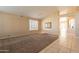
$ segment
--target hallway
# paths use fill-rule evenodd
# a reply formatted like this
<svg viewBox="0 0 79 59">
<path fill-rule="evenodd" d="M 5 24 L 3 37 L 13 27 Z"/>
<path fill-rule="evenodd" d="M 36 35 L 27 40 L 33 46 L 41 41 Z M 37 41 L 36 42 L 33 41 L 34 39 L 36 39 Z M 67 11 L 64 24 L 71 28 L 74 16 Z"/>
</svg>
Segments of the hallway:
<svg viewBox="0 0 79 59">
<path fill-rule="evenodd" d="M 52 52 L 57 53 L 78 53 L 79 51 L 79 38 L 77 37 L 76 36 L 75 31 L 72 29 L 67 28 L 67 30 L 66 32 L 66 27 L 64 25 L 64 30 L 65 28 L 64 32 L 62 28 L 61 27 L 60 32 L 59 39 L 54 42 L 47 47 L 41 51 L 39 52 L 46 53 L 54 53 Z"/>
<path fill-rule="evenodd" d="M 60 38 L 51 44 L 46 48 L 41 51 L 43 54 L 43 52 L 46 53 L 44 52 L 49 53 L 53 53 L 51 52 L 59 53 L 57 52 L 62 53 L 78 53 L 79 51 L 79 42 L 78 44 L 79 40 L 78 39 L 73 32 L 67 32 L 67 36 L 65 37 L 63 36 L 62 38 L 60 35 Z"/>
</svg>

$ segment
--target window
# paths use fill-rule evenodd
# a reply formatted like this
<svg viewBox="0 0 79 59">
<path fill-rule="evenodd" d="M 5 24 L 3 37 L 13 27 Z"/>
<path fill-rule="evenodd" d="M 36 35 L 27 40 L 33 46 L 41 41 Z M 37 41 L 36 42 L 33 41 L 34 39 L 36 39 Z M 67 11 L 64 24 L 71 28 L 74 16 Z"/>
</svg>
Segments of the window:
<svg viewBox="0 0 79 59">
<path fill-rule="evenodd" d="M 51 22 L 47 22 L 46 24 L 45 22 L 45 28 L 47 29 L 51 29 Z"/>
<path fill-rule="evenodd" d="M 29 30 L 38 30 L 38 22 L 39 21 L 35 20 L 30 19 L 29 22 Z"/>
</svg>

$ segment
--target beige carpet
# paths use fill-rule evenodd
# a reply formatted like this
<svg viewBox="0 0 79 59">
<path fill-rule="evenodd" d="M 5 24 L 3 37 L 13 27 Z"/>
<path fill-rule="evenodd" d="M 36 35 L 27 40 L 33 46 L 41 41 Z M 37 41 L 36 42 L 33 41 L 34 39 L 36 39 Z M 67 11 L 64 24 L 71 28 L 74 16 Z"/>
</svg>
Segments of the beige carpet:
<svg viewBox="0 0 79 59">
<path fill-rule="evenodd" d="M 38 33 L 40 34 L 34 34 L 22 36 L 21 37 L 11 38 L 0 40 L 0 44 L 1 42 L 0 47 L 0 52 L 7 53 L 36 53 L 40 51 L 46 47 L 53 42 L 59 37 L 55 35 L 48 34 L 44 33 L 46 34 L 42 34 Z"/>
</svg>

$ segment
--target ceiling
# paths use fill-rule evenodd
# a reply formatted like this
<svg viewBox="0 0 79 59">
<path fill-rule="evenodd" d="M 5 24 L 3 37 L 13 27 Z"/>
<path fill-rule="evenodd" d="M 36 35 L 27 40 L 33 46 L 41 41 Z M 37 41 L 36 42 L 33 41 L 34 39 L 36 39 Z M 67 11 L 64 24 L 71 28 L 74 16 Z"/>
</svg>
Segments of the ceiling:
<svg viewBox="0 0 79 59">
<path fill-rule="evenodd" d="M 73 7 L 68 7 L 64 6 L 66 7 L 62 6 L 64 7 L 60 6 L 62 7 L 50 6 L 0 6 L 0 11 L 3 12 L 10 13 L 22 16 L 27 16 L 32 18 L 39 19 L 46 18 L 44 17 L 50 16 L 56 13 L 56 12 L 66 10 L 71 8 Z"/>
<path fill-rule="evenodd" d="M 60 15 L 67 14 L 74 14 L 78 12 L 79 12 L 79 7 L 77 6 L 61 6 L 63 7 L 58 7 L 59 9 Z"/>
<path fill-rule="evenodd" d="M 54 14 L 56 11 L 57 13 L 57 7 L 52 6 L 54 7 L 51 6 L 47 7 L 48 6 L 0 6 L 0 11 L 14 14 L 22 16 L 26 16 L 38 19 L 41 19 L 47 16 Z"/>
</svg>

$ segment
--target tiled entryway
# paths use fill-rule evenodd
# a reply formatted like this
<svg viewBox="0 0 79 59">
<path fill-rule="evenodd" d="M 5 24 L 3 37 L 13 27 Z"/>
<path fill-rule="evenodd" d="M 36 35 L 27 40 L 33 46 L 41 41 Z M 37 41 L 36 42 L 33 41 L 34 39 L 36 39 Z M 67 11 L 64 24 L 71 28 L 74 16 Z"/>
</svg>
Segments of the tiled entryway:
<svg viewBox="0 0 79 59">
<path fill-rule="evenodd" d="M 47 47 L 41 51 L 39 52 L 44 53 L 79 53 L 79 40 L 78 36 L 77 38 L 75 34 L 72 30 L 68 30 L 70 31 L 66 32 L 65 36 L 62 32 L 63 36 L 60 35 L 59 39 L 58 39 Z"/>
</svg>

